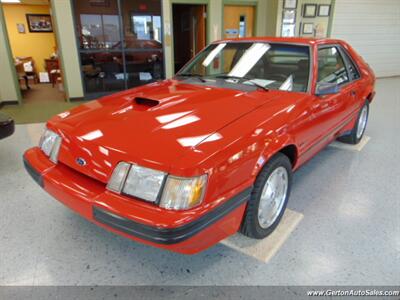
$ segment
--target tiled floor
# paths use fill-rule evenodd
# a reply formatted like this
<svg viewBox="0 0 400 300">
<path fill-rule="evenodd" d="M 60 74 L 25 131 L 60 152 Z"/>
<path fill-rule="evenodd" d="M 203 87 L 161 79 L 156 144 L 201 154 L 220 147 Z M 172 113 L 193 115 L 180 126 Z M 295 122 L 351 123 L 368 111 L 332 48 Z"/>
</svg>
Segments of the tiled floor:
<svg viewBox="0 0 400 300">
<path fill-rule="evenodd" d="M 30 89 L 22 88 L 21 87 L 21 91 L 23 99 L 23 103 L 28 104 L 40 103 L 49 102 L 65 102 L 63 91 L 62 93 L 58 88 L 58 84 L 53 87 L 51 83 L 39 83 L 37 84 L 30 84 Z"/>
<path fill-rule="evenodd" d="M 329 146 L 295 174 L 292 193 L 288 208 L 304 216 L 273 257 L 266 263 L 221 244 L 195 256 L 183 256 L 136 243 L 108 232 L 79 217 L 42 191 L 23 170 L 21 157 L 24 150 L 37 143 L 43 124 L 19 125 L 14 136 L 0 142 L 0 285 L 152 285 L 349 285 L 390 285 L 399 284 L 400 272 L 400 173 L 398 165 L 400 158 L 400 78 L 392 78 L 377 81 L 377 97 L 371 106 L 370 119 L 366 134 L 371 138 L 360 152 Z"/>
<path fill-rule="evenodd" d="M 63 94 L 58 90 L 57 86 L 54 87 L 50 84 L 41 83 L 39 84 L 30 84 L 31 88 L 32 89 L 26 90 L 25 86 L 22 91 L 23 100 L 21 104 L 8 104 L 0 107 L 0 110 L 14 119 L 17 124 L 27 124 L 44 122 L 54 115 L 69 109 L 82 103 L 77 101 L 71 102 L 66 102 Z"/>
</svg>

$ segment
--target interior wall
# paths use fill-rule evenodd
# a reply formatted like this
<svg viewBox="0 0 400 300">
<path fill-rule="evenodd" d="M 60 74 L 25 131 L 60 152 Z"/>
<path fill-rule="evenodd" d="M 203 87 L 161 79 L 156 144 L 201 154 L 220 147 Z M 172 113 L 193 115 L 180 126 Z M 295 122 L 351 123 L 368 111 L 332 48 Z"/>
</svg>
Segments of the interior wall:
<svg viewBox="0 0 400 300">
<path fill-rule="evenodd" d="M 255 5 L 257 10 L 256 13 L 256 26 L 255 30 L 257 36 L 264 36 L 268 33 L 267 26 L 267 19 L 266 15 L 268 10 L 268 1 L 278 1 L 276 0 L 200 0 L 162 0 L 164 32 L 164 52 L 166 64 L 165 67 L 165 73 L 167 78 L 174 76 L 173 57 L 173 50 L 172 33 L 173 29 L 172 20 L 172 4 L 175 3 L 202 4 L 208 4 L 207 9 L 207 44 L 217 40 L 221 39 L 222 35 L 223 21 L 223 6 L 226 4 L 239 5 L 237 4 L 246 5 Z M 275 17 L 275 12 L 273 12 L 271 16 Z M 274 3 L 272 3 L 273 8 Z"/>
<path fill-rule="evenodd" d="M 33 32 L 29 32 L 26 16 L 26 14 L 48 14 L 50 13 L 48 5 L 32 5 L 10 4 L 3 4 L 4 13 L 11 49 L 14 57 L 19 56 L 27 56 L 33 58 L 37 72 L 41 72 L 45 71 L 45 66 L 44 59 L 50 58 L 51 54 L 54 53 L 56 44 L 54 33 L 49 33 L 43 32 L 37 33 Z M 25 28 L 25 33 L 19 33 L 17 29 L 17 24 L 24 24 Z"/>
<path fill-rule="evenodd" d="M 266 2 L 265 23 L 265 35 L 268 36 L 276 36 L 277 27 L 278 13 L 279 0 L 267 0 Z"/>
<path fill-rule="evenodd" d="M 8 46 L 8 36 L 4 18 L 2 5 L 0 2 L 0 41 L 2 41 L 0 44 L 0 68 L 1 72 L 0 89 L 0 103 L 5 102 L 15 101 L 19 101 L 20 97 L 19 90 L 16 85 L 16 72 L 13 64 L 12 63 L 12 55 L 10 50 Z"/>
<path fill-rule="evenodd" d="M 333 15 L 333 9 L 332 0 L 297 0 L 296 17 L 296 21 L 295 36 L 306 37 L 314 37 L 310 34 L 302 34 L 302 23 L 314 23 L 314 25 L 317 25 L 325 32 L 326 36 L 329 36 L 329 22 Z M 318 5 L 323 4 L 330 4 L 331 6 L 330 17 L 319 17 L 317 16 L 313 18 L 305 18 L 302 16 L 303 8 L 304 4 L 317 4 L 317 13 L 318 11 Z M 284 0 L 278 0 L 277 7 L 276 35 L 281 37 L 282 16 Z"/>
<path fill-rule="evenodd" d="M 377 77 L 400 76 L 400 0 L 354 0 L 350 1 L 340 0 L 336 0 L 332 29 L 332 37 L 342 39 L 348 42 L 371 66 Z"/>
<path fill-rule="evenodd" d="M 315 4 L 319 5 L 321 4 L 325 4 L 332 5 L 331 0 L 317 0 L 319 1 L 311 0 L 299 0 L 298 7 L 297 6 L 296 28 L 296 32 L 298 36 L 307 37 L 311 37 L 314 35 L 306 34 L 302 34 L 301 22 L 302 23 L 314 23 L 315 26 L 319 26 L 321 31 L 321 32 L 325 32 L 324 37 L 328 37 L 328 30 L 329 20 L 333 13 L 332 10 L 332 6 L 331 6 L 330 17 L 319 17 L 317 16 L 313 18 L 306 18 L 302 17 L 303 5 L 306 4 Z M 317 13 L 318 11 L 318 6 L 317 8 Z"/>
<path fill-rule="evenodd" d="M 257 9 L 256 16 L 256 36 L 274 35 L 274 20 L 278 18 L 276 7 L 279 0 L 202 0 L 161 0 L 162 5 L 164 32 L 163 41 L 164 45 L 165 65 L 165 72 L 167 79 L 173 75 L 172 22 L 172 3 L 199 3 L 208 4 L 207 9 L 207 43 L 221 39 L 222 27 L 223 5 L 240 3 L 245 4 L 256 4 Z M 55 30 L 61 62 L 61 67 L 63 70 L 65 87 L 68 98 L 80 98 L 84 96 L 77 46 L 72 8 L 70 0 L 51 0 L 51 13 L 53 17 L 53 26 Z M 17 91 L 13 86 L 12 68 L 8 71 L 3 67 L 10 64 L 6 54 L 6 47 L 4 43 L 0 43 L 0 65 L 2 72 L 2 79 L 0 82 L 0 95 L 1 99 L 18 100 Z M 2 41 L 6 40 L 1 36 L 1 30 L 0 29 L 0 37 Z"/>
<path fill-rule="evenodd" d="M 53 25 L 56 31 L 57 43 L 61 62 L 61 66 L 63 73 L 64 83 L 64 87 L 68 98 L 82 98 L 84 95 L 78 54 L 77 47 L 77 42 L 75 32 L 75 28 L 72 8 L 70 0 L 51 0 L 51 9 L 53 17 Z"/>
</svg>

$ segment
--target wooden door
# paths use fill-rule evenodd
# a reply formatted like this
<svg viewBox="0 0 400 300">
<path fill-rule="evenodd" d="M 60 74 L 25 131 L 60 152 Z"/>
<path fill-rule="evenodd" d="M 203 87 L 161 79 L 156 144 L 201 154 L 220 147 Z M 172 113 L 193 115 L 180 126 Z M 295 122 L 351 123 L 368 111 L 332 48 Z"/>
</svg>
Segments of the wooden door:
<svg viewBox="0 0 400 300">
<path fill-rule="evenodd" d="M 206 5 L 194 5 L 191 10 L 192 14 L 191 31 L 192 35 L 191 40 L 192 38 L 192 42 L 191 49 L 192 57 L 201 51 L 206 45 Z"/>
<path fill-rule="evenodd" d="M 173 25 L 174 47 L 175 72 L 182 68 L 186 63 L 206 46 L 206 5 L 173 4 Z"/>
<path fill-rule="evenodd" d="M 230 5 L 225 5 L 224 8 L 224 33 L 223 31 L 224 38 L 250 37 L 254 36 L 255 6 Z"/>
</svg>

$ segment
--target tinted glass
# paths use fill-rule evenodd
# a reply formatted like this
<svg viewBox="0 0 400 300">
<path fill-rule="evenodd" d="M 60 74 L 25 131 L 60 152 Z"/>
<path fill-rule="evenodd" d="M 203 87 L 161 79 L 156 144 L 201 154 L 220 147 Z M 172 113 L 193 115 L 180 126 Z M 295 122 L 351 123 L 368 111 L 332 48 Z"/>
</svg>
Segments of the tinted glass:
<svg viewBox="0 0 400 300">
<path fill-rule="evenodd" d="M 303 92 L 307 90 L 309 75 L 309 48 L 306 46 L 299 46 L 256 42 L 252 43 L 248 42 L 231 42 L 229 43 L 213 44 L 208 47 L 202 52 L 187 66 L 178 73 L 178 79 L 180 75 L 190 77 L 195 75 L 202 76 L 208 83 L 218 85 L 222 83 L 219 79 L 224 77 L 230 82 L 235 82 L 232 77 L 237 77 L 236 84 L 243 84 L 252 85 L 251 81 L 270 89 L 282 89 L 290 91 L 299 91 Z M 239 80 L 242 78 L 249 81 Z"/>
<path fill-rule="evenodd" d="M 107 2 L 107 7 L 95 5 L 90 1 L 75 1 L 75 6 L 77 31 L 79 38 L 79 42 L 82 74 L 86 93 L 110 92 L 124 89 L 125 85 L 125 76 L 123 70 L 123 57 L 120 44 L 121 40 L 117 0 L 111 0 Z"/>
<path fill-rule="evenodd" d="M 318 82 L 334 83 L 341 84 L 349 81 L 349 77 L 343 60 L 340 53 L 336 47 L 329 47 L 327 48 L 323 48 L 318 50 Z"/>
<path fill-rule="evenodd" d="M 350 56 L 347 52 L 346 50 L 342 49 L 344 55 L 346 59 L 349 72 L 352 79 L 353 80 L 359 79 L 360 77 L 360 73 L 359 73 L 357 68 L 354 63 L 354 62 Z"/>
<path fill-rule="evenodd" d="M 121 0 L 121 6 L 123 26 L 123 30 L 125 37 L 124 48 L 126 69 L 127 83 L 128 88 L 148 83 L 160 79 L 164 77 L 163 64 L 163 56 L 161 16 L 161 2 L 157 0 L 137 1 L 127 0 Z"/>
<path fill-rule="evenodd" d="M 149 0 L 145 1 L 131 0 L 109 0 L 105 1 L 75 0 L 74 5 L 77 34 L 79 38 L 79 49 L 81 60 L 81 66 L 86 94 L 91 94 L 95 97 L 108 93 L 148 83 L 164 77 L 163 62 L 163 53 L 161 25 L 161 0 Z"/>
</svg>

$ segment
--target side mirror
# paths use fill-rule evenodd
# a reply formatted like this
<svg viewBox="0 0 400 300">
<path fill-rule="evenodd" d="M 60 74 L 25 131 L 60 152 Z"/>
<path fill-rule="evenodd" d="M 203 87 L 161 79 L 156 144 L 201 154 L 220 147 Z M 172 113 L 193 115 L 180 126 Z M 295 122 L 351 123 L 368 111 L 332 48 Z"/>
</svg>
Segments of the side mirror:
<svg viewBox="0 0 400 300">
<path fill-rule="evenodd" d="M 340 92 L 340 86 L 336 83 L 318 83 L 316 87 L 316 92 L 314 93 L 318 96 L 320 96 L 332 94 L 336 94 Z"/>
</svg>

